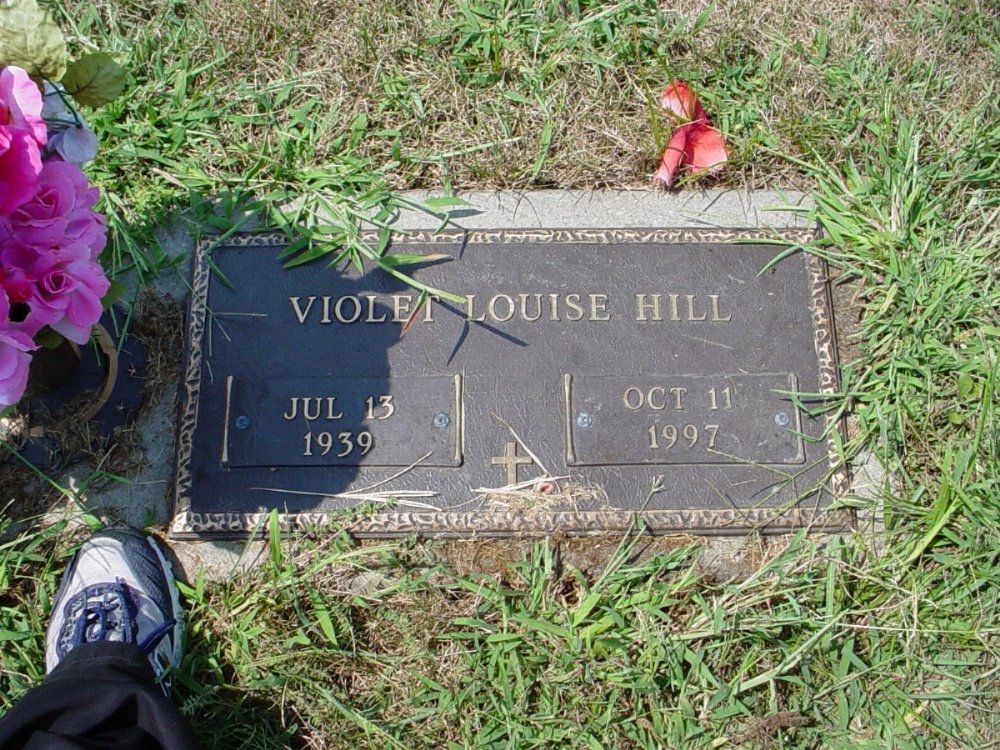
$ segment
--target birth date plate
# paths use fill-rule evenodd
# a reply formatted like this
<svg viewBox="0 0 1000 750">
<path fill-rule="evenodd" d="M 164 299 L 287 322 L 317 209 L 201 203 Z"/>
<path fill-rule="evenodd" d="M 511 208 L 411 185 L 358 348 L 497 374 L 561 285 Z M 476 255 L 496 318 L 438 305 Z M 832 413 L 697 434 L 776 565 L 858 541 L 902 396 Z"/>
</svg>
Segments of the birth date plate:
<svg viewBox="0 0 1000 750">
<path fill-rule="evenodd" d="M 462 461 L 461 428 L 461 375 L 431 377 L 359 378 L 323 378 L 241 382 L 229 375 L 226 384 L 226 412 L 221 447 L 221 464 L 228 468 L 267 467 L 382 466 L 460 466 Z"/>
<path fill-rule="evenodd" d="M 656 533 L 722 534 L 850 525 L 849 512 L 830 508 L 848 481 L 836 453 L 838 430 L 827 401 L 838 389 L 834 330 L 824 264 L 805 252 L 774 259 L 784 248 L 752 240 L 774 237 L 758 230 L 612 229 L 417 232 L 395 238 L 388 252 L 435 256 L 406 270 L 419 282 L 462 298 L 428 298 L 382 271 L 312 265 L 283 268 L 284 238 L 265 233 L 202 241 L 196 256 L 188 317 L 171 535 L 178 537 L 227 537 L 252 532 L 276 508 L 284 528 L 346 527 L 359 536 L 437 535 L 458 537 L 621 532 L 640 527 Z M 785 236 L 800 243 L 813 236 L 806 230 L 786 230 Z"/>
</svg>

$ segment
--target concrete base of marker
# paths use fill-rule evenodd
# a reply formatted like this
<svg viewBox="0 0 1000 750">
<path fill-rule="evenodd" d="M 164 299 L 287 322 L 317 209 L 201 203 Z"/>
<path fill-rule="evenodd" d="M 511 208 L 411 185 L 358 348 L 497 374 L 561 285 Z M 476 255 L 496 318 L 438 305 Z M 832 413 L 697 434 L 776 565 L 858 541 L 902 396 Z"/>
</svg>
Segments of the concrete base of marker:
<svg viewBox="0 0 1000 750">
<path fill-rule="evenodd" d="M 799 228 L 808 227 L 801 209 L 808 208 L 808 199 L 800 193 L 720 191 L 668 193 L 639 189 L 635 191 L 578 191 L 476 192 L 462 195 L 468 206 L 453 211 L 453 224 L 466 229 L 515 228 L 607 228 L 682 227 Z M 167 392 L 156 402 L 148 405 L 136 424 L 146 453 L 141 467 L 123 483 L 114 483 L 82 493 L 85 508 L 102 516 L 140 526 L 164 526 L 170 518 L 169 495 L 176 437 L 175 395 Z M 189 578 L 202 569 L 208 579 L 224 579 L 251 565 L 264 553 L 260 542 L 175 542 L 172 547 Z M 756 536 L 697 539 L 704 549 L 701 563 L 707 574 L 721 580 L 749 575 L 775 547 L 783 544 L 781 536 L 762 541 Z M 876 498 L 885 486 L 876 461 L 869 459 L 859 466 L 849 494 Z M 186 256 L 195 245 L 192 234 L 179 224 L 162 230 L 160 240 L 171 255 Z M 441 219 L 418 211 L 408 211 L 394 218 L 396 226 L 415 229 L 436 228 Z M 177 299 L 186 291 L 187 271 L 181 265 L 174 274 L 157 282 L 159 292 Z M 564 562 L 585 569 L 594 565 L 594 554 L 579 555 L 576 551 L 564 557 Z M 880 534 L 875 513 L 864 516 L 865 534 L 876 540 Z M 532 542 L 503 540 L 515 560 L 521 552 L 515 548 Z M 459 559 L 504 559 L 484 551 L 477 555 L 459 554 Z M 616 545 L 592 540 L 591 547 L 612 553 Z M 452 545 L 497 545 L 499 541 L 448 542 Z M 418 201 L 432 194 L 414 193 L 410 196 Z M 670 537 L 675 545 L 692 537 Z M 81 482 L 87 473 L 77 472 Z"/>
</svg>

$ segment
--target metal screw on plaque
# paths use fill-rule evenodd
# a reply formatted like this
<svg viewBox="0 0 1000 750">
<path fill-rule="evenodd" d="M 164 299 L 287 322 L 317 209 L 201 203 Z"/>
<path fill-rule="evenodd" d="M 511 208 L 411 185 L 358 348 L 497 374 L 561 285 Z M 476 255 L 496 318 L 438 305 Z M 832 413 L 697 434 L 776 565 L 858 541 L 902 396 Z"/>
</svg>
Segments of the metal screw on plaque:
<svg viewBox="0 0 1000 750">
<path fill-rule="evenodd" d="M 442 413 L 438 413 L 434 418 L 433 423 L 435 427 L 440 428 L 444 428 L 448 427 L 451 421 L 449 415 Z"/>
<path fill-rule="evenodd" d="M 247 429 L 250 425 L 250 418 L 244 415 L 236 418 L 235 425 L 238 429 L 243 430 Z"/>
<path fill-rule="evenodd" d="M 784 412 L 779 412 L 774 415 L 774 421 L 776 425 L 783 427 L 788 425 L 790 421 L 789 415 Z"/>
<path fill-rule="evenodd" d="M 577 417 L 576 421 L 579 427 L 583 428 L 587 428 L 593 425 L 593 418 L 590 414 L 585 412 L 581 412 Z"/>
</svg>

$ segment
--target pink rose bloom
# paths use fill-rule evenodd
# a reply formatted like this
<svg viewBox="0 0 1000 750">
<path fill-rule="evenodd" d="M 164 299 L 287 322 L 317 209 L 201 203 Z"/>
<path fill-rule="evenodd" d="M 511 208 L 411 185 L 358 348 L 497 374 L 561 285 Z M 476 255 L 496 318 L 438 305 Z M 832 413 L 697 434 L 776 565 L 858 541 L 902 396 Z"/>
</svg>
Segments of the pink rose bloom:
<svg viewBox="0 0 1000 750">
<path fill-rule="evenodd" d="M 18 402 L 22 396 L 26 386 L 31 355 L 28 353 L 37 348 L 29 335 L 10 329 L 8 321 L 9 313 L 9 303 L 5 294 L 0 291 L 0 409 Z"/>
<path fill-rule="evenodd" d="M 35 280 L 22 269 L 11 265 L 9 266 L 4 263 L 0 268 L 0 289 L 6 296 L 10 304 L 25 303 L 32 297 Z"/>
<path fill-rule="evenodd" d="M 0 71 L 0 122 L 7 125 L 30 132 L 39 146 L 46 144 L 46 126 L 42 116 L 43 100 L 41 91 L 24 70 L 14 66 L 9 66 Z"/>
<path fill-rule="evenodd" d="M 90 248 L 90 260 L 95 260 L 106 244 L 106 230 L 104 216 L 92 210 L 99 197 L 98 189 L 89 186 L 87 178 L 76 164 L 50 159 L 44 163 L 39 174 L 36 188 L 32 196 L 7 216 L 0 216 L 0 237 L 10 237 L 21 243 L 40 248 L 55 248 L 73 245 L 84 245 Z"/>
<path fill-rule="evenodd" d="M 33 334 L 46 325 L 69 340 L 82 345 L 89 341 L 91 328 L 99 319 L 102 313 L 101 300 L 111 286 L 102 267 L 93 260 L 90 248 L 82 243 L 47 249 L 41 249 L 9 239 L 0 251 L 0 263 L 8 274 L 17 279 L 28 279 L 32 281 L 26 299 L 16 299 L 27 305 L 28 311 L 24 320 L 17 326 L 19 330 Z"/>
<path fill-rule="evenodd" d="M 9 66 L 0 71 L 0 213 L 6 214 L 32 196 L 41 166 L 40 147 L 46 143 L 46 127 L 41 117 L 42 101 L 41 92 L 22 69 Z"/>
</svg>

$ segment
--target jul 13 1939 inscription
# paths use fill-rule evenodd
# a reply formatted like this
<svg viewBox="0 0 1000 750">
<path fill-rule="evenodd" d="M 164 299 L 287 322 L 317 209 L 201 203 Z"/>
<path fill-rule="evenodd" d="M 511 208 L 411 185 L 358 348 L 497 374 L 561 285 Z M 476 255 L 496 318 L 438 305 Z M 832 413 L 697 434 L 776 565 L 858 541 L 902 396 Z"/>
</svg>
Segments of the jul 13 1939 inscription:
<svg viewBox="0 0 1000 750">
<path fill-rule="evenodd" d="M 415 279 L 464 297 L 462 304 L 435 297 L 418 307 L 418 293 L 381 271 L 281 266 L 282 237 L 244 234 L 198 247 L 187 324 L 172 536 L 246 535 L 274 508 L 286 526 L 312 527 L 332 519 L 360 535 L 438 535 L 467 536 L 615 532 L 641 527 L 656 532 L 723 533 L 848 525 L 847 512 L 827 510 L 847 481 L 834 449 L 837 426 L 822 408 L 825 396 L 837 389 L 835 340 L 824 264 L 808 254 L 796 254 L 771 265 L 778 248 L 751 240 L 766 235 L 755 230 L 524 230 L 417 232 L 394 241 L 394 252 L 446 254 L 449 259 L 412 268 Z"/>
</svg>

